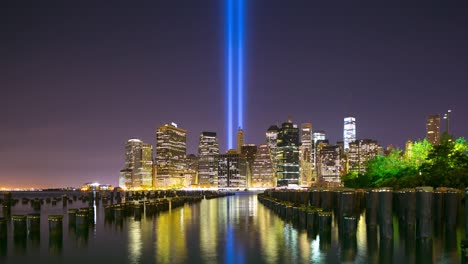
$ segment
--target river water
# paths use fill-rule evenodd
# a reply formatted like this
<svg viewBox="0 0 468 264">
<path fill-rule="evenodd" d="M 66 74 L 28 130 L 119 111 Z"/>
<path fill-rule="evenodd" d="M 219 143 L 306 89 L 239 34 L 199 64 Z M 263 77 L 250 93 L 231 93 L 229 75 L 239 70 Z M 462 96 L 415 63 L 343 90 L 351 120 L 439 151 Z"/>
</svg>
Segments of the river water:
<svg viewBox="0 0 468 264">
<path fill-rule="evenodd" d="M 434 233 L 434 239 L 428 243 L 422 244 L 411 239 L 406 239 L 398 227 L 398 220 L 394 220 L 394 241 L 383 243 L 378 240 L 378 230 L 366 230 L 364 212 L 359 219 L 356 239 L 352 241 L 341 241 L 335 220 L 333 223 L 330 237 L 323 237 L 306 231 L 284 221 L 257 200 L 256 192 L 240 192 L 233 196 L 207 200 L 162 212 L 152 217 L 143 216 L 139 222 L 131 217 L 125 218 L 121 224 L 104 220 L 104 209 L 102 205 L 96 206 L 95 223 L 87 232 L 79 232 L 68 226 L 67 209 L 84 207 L 88 204 L 77 201 L 65 208 L 59 205 L 44 204 L 41 209 L 41 233 L 39 238 L 16 241 L 13 236 L 13 223 L 8 222 L 8 241 L 1 241 L 0 250 L 0 263 L 400 263 L 459 263 L 461 258 L 460 242 L 464 238 L 463 219 L 460 215 L 457 227 L 454 232 L 438 231 Z M 47 215 L 63 214 L 63 241 L 58 241 L 49 239 Z M 11 214 L 24 214 L 33 213 L 32 207 L 19 203 L 11 208 Z M 46 196 L 60 198 L 61 194 L 48 193 L 28 194 L 33 197 Z M 14 193 L 13 198 L 19 198 L 22 194 Z"/>
</svg>

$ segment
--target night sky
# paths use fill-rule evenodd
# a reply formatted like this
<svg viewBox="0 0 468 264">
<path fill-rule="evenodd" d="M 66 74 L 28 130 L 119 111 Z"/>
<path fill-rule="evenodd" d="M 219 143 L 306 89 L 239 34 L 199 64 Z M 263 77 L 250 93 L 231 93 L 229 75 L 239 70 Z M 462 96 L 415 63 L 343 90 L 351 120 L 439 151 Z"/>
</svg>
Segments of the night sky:
<svg viewBox="0 0 468 264">
<path fill-rule="evenodd" d="M 172 121 L 188 131 L 188 153 L 196 153 L 200 131 L 213 131 L 218 133 L 221 151 L 225 152 L 225 45 L 223 0 L 180 1 L 146 1 L 3 1 L 0 5 L 0 85 L 1 89 L 0 118 L 0 187 L 49 187 L 78 186 L 90 180 L 117 185 L 119 170 L 123 167 L 124 145 L 127 139 L 137 137 L 155 146 L 155 128 Z M 425 137 L 425 116 L 452 109 L 451 130 L 455 136 L 468 136 L 468 6 L 446 0 L 430 6 L 427 1 L 405 6 L 381 5 L 374 1 L 358 6 L 349 1 L 326 3 L 322 1 L 248 0 L 246 4 L 245 82 L 246 86 L 246 143 L 263 144 L 266 129 L 273 124 L 282 124 L 290 115 L 295 123 L 311 122 L 314 130 L 325 130 L 332 144 L 342 138 L 343 117 L 356 116 L 358 138 L 374 138 L 384 146 L 391 144 L 402 147 L 407 139 L 417 140 Z"/>
</svg>

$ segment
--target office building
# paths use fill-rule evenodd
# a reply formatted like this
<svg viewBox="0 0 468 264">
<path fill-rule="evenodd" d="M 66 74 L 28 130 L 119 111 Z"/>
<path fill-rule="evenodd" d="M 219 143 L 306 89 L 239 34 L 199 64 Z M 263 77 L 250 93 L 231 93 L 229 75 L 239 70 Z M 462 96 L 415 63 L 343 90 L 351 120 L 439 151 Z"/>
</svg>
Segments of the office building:
<svg viewBox="0 0 468 264">
<path fill-rule="evenodd" d="M 186 130 L 180 128 L 174 123 L 166 124 L 158 128 L 156 132 L 156 153 L 157 175 L 157 186 L 164 188 L 180 188 L 186 185 L 186 179 L 184 175 L 184 172 L 186 168 Z"/>
<path fill-rule="evenodd" d="M 440 117 L 437 113 L 436 115 L 430 115 L 427 117 L 426 128 L 427 133 L 426 136 L 427 140 L 434 145 L 435 145 L 439 144 L 440 138 Z"/>
<path fill-rule="evenodd" d="M 352 171 L 360 173 L 365 173 L 367 168 L 367 162 L 371 159 L 377 156 L 379 152 L 379 146 L 376 140 L 366 139 L 362 139 L 360 140 L 356 140 L 350 143 L 350 147 L 347 154 L 348 156 L 348 165 L 349 171 Z"/>
<path fill-rule="evenodd" d="M 301 125 L 301 143 L 300 160 L 303 161 L 311 162 L 312 160 L 312 125 L 309 123 L 304 123 L 302 124 Z"/>
<path fill-rule="evenodd" d="M 237 149 L 238 153 L 241 153 L 241 149 L 242 147 L 245 143 L 244 129 L 243 131 L 240 127 L 237 132 Z"/>
<path fill-rule="evenodd" d="M 198 183 L 199 187 L 208 188 L 213 188 L 218 187 L 218 162 L 219 148 L 217 136 L 215 132 L 201 132 L 200 137 L 198 151 L 199 156 L 198 167 Z"/>
<path fill-rule="evenodd" d="M 318 141 L 321 141 L 326 140 L 326 135 L 325 131 L 323 131 L 319 130 L 312 133 L 313 146 L 312 157 L 313 169 L 316 170 L 317 164 L 317 159 L 318 155 L 317 151 Z"/>
<path fill-rule="evenodd" d="M 241 148 L 241 154 L 245 157 L 246 161 L 246 171 L 247 183 L 247 187 L 251 187 L 252 180 L 253 166 L 257 151 L 257 146 L 254 144 L 244 144 Z"/>
<path fill-rule="evenodd" d="M 240 188 L 242 189 L 247 188 L 246 169 L 246 160 L 244 156 L 235 150 L 230 150 L 224 154 L 220 154 L 218 160 L 218 188 Z"/>
<path fill-rule="evenodd" d="M 348 117 L 344 118 L 343 140 L 344 144 L 344 149 L 345 151 L 349 149 L 349 143 L 355 141 L 356 139 L 356 119 L 353 117 Z"/>
<path fill-rule="evenodd" d="M 272 164 L 269 151 L 269 148 L 267 144 L 263 144 L 258 147 L 252 167 L 252 183 L 251 187 L 260 188 L 268 188 L 275 187 L 276 183 Z"/>
<path fill-rule="evenodd" d="M 277 167 L 276 174 L 277 172 L 277 185 L 279 186 L 298 185 L 299 183 L 300 170 L 299 157 L 299 130 L 296 124 L 293 124 L 289 118 L 288 121 L 282 124 L 282 126 L 278 134 L 277 143 L 276 157 Z"/>
<path fill-rule="evenodd" d="M 328 145 L 324 143 L 319 143 L 319 151 L 318 162 L 317 162 L 319 177 L 321 181 L 334 185 L 339 185 L 341 182 L 340 176 L 341 172 L 341 160 L 338 146 Z"/>
<path fill-rule="evenodd" d="M 119 183 L 119 187 L 132 190 L 135 189 L 151 189 L 153 186 L 153 163 L 152 146 L 143 142 L 139 139 L 131 139 L 127 141 L 125 148 L 125 163 L 124 167 L 120 172 Z"/>
</svg>

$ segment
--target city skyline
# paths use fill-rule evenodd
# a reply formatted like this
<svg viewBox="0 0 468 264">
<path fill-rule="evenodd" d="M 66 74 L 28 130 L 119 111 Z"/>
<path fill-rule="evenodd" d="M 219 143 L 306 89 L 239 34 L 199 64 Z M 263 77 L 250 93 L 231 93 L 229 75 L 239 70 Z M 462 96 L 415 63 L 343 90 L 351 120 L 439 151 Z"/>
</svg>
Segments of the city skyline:
<svg viewBox="0 0 468 264">
<path fill-rule="evenodd" d="M 39 4 L 24 6 L 20 3 L 7 3 L 1 11 L 3 33 L 0 52 L 2 56 L 0 86 L 5 87 L 0 118 L 0 179 L 5 187 L 51 187 L 77 186 L 90 181 L 117 184 L 118 175 L 124 163 L 124 143 L 131 138 L 138 138 L 154 147 L 154 134 L 157 127 L 173 122 L 187 130 L 187 154 L 196 154 L 201 131 L 216 132 L 221 153 L 226 153 L 225 72 L 225 8 L 217 1 L 208 1 L 204 4 L 143 2 L 133 8 L 117 4 L 102 3 L 76 8 L 68 2 L 46 7 Z M 420 8 L 395 9 L 376 4 L 368 8 L 357 8 L 348 4 L 337 7 L 326 3 L 294 2 L 285 6 L 283 1 L 269 1 L 266 9 L 264 0 L 250 3 L 245 1 L 245 86 L 245 144 L 264 144 L 266 130 L 273 124 L 281 125 L 290 115 L 295 124 L 311 123 L 314 131 L 323 130 L 332 144 L 343 139 L 343 117 L 354 116 L 358 124 L 358 139 L 373 138 L 385 147 L 390 144 L 403 148 L 407 140 L 423 139 L 426 135 L 426 119 L 431 114 L 443 115 L 450 108 L 450 132 L 457 137 L 468 137 L 468 124 L 464 122 L 468 109 L 464 99 L 468 97 L 467 62 L 466 7 L 448 3 Z"/>
</svg>

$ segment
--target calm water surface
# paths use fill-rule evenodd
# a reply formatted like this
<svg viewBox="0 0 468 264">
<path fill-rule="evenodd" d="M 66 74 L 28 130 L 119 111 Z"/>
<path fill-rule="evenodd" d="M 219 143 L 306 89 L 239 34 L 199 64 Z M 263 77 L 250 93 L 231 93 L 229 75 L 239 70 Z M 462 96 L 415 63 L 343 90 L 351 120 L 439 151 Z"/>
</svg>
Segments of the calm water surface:
<svg viewBox="0 0 468 264">
<path fill-rule="evenodd" d="M 94 263 L 98 262 L 119 263 L 354 263 L 460 263 L 460 243 L 464 235 L 464 231 L 460 223 L 454 232 L 437 231 L 432 242 L 424 244 L 405 238 L 404 232 L 399 232 L 398 221 L 394 220 L 394 238 L 392 242 L 379 242 L 377 230 L 366 230 L 364 213 L 360 217 L 356 239 L 351 241 L 340 241 L 336 223 L 333 221 L 332 233 L 328 236 L 324 236 L 308 233 L 282 220 L 269 209 L 258 202 L 256 194 L 246 192 L 223 198 L 204 200 L 199 203 L 180 207 L 153 217 L 142 217 L 140 222 L 127 217 L 119 224 L 105 221 L 103 205 L 96 206 L 95 223 L 87 232 L 79 232 L 75 229 L 68 227 L 67 209 L 84 207 L 88 204 L 77 201 L 63 209 L 60 201 L 55 207 L 45 203 L 41 209 L 41 235 L 39 240 L 29 238 L 24 241 L 14 241 L 11 220 L 8 224 L 8 241 L 2 241 L 0 248 L 0 263 Z M 63 241 L 49 240 L 47 216 L 53 214 L 63 214 Z M 11 211 L 12 214 L 21 214 L 34 213 L 29 205 L 22 205 L 20 201 Z M 42 193 L 38 195 L 27 194 L 31 197 L 61 197 L 58 193 Z M 13 197 L 18 198 L 25 194 L 14 193 Z M 464 222 L 461 217 L 458 222 Z"/>
</svg>

